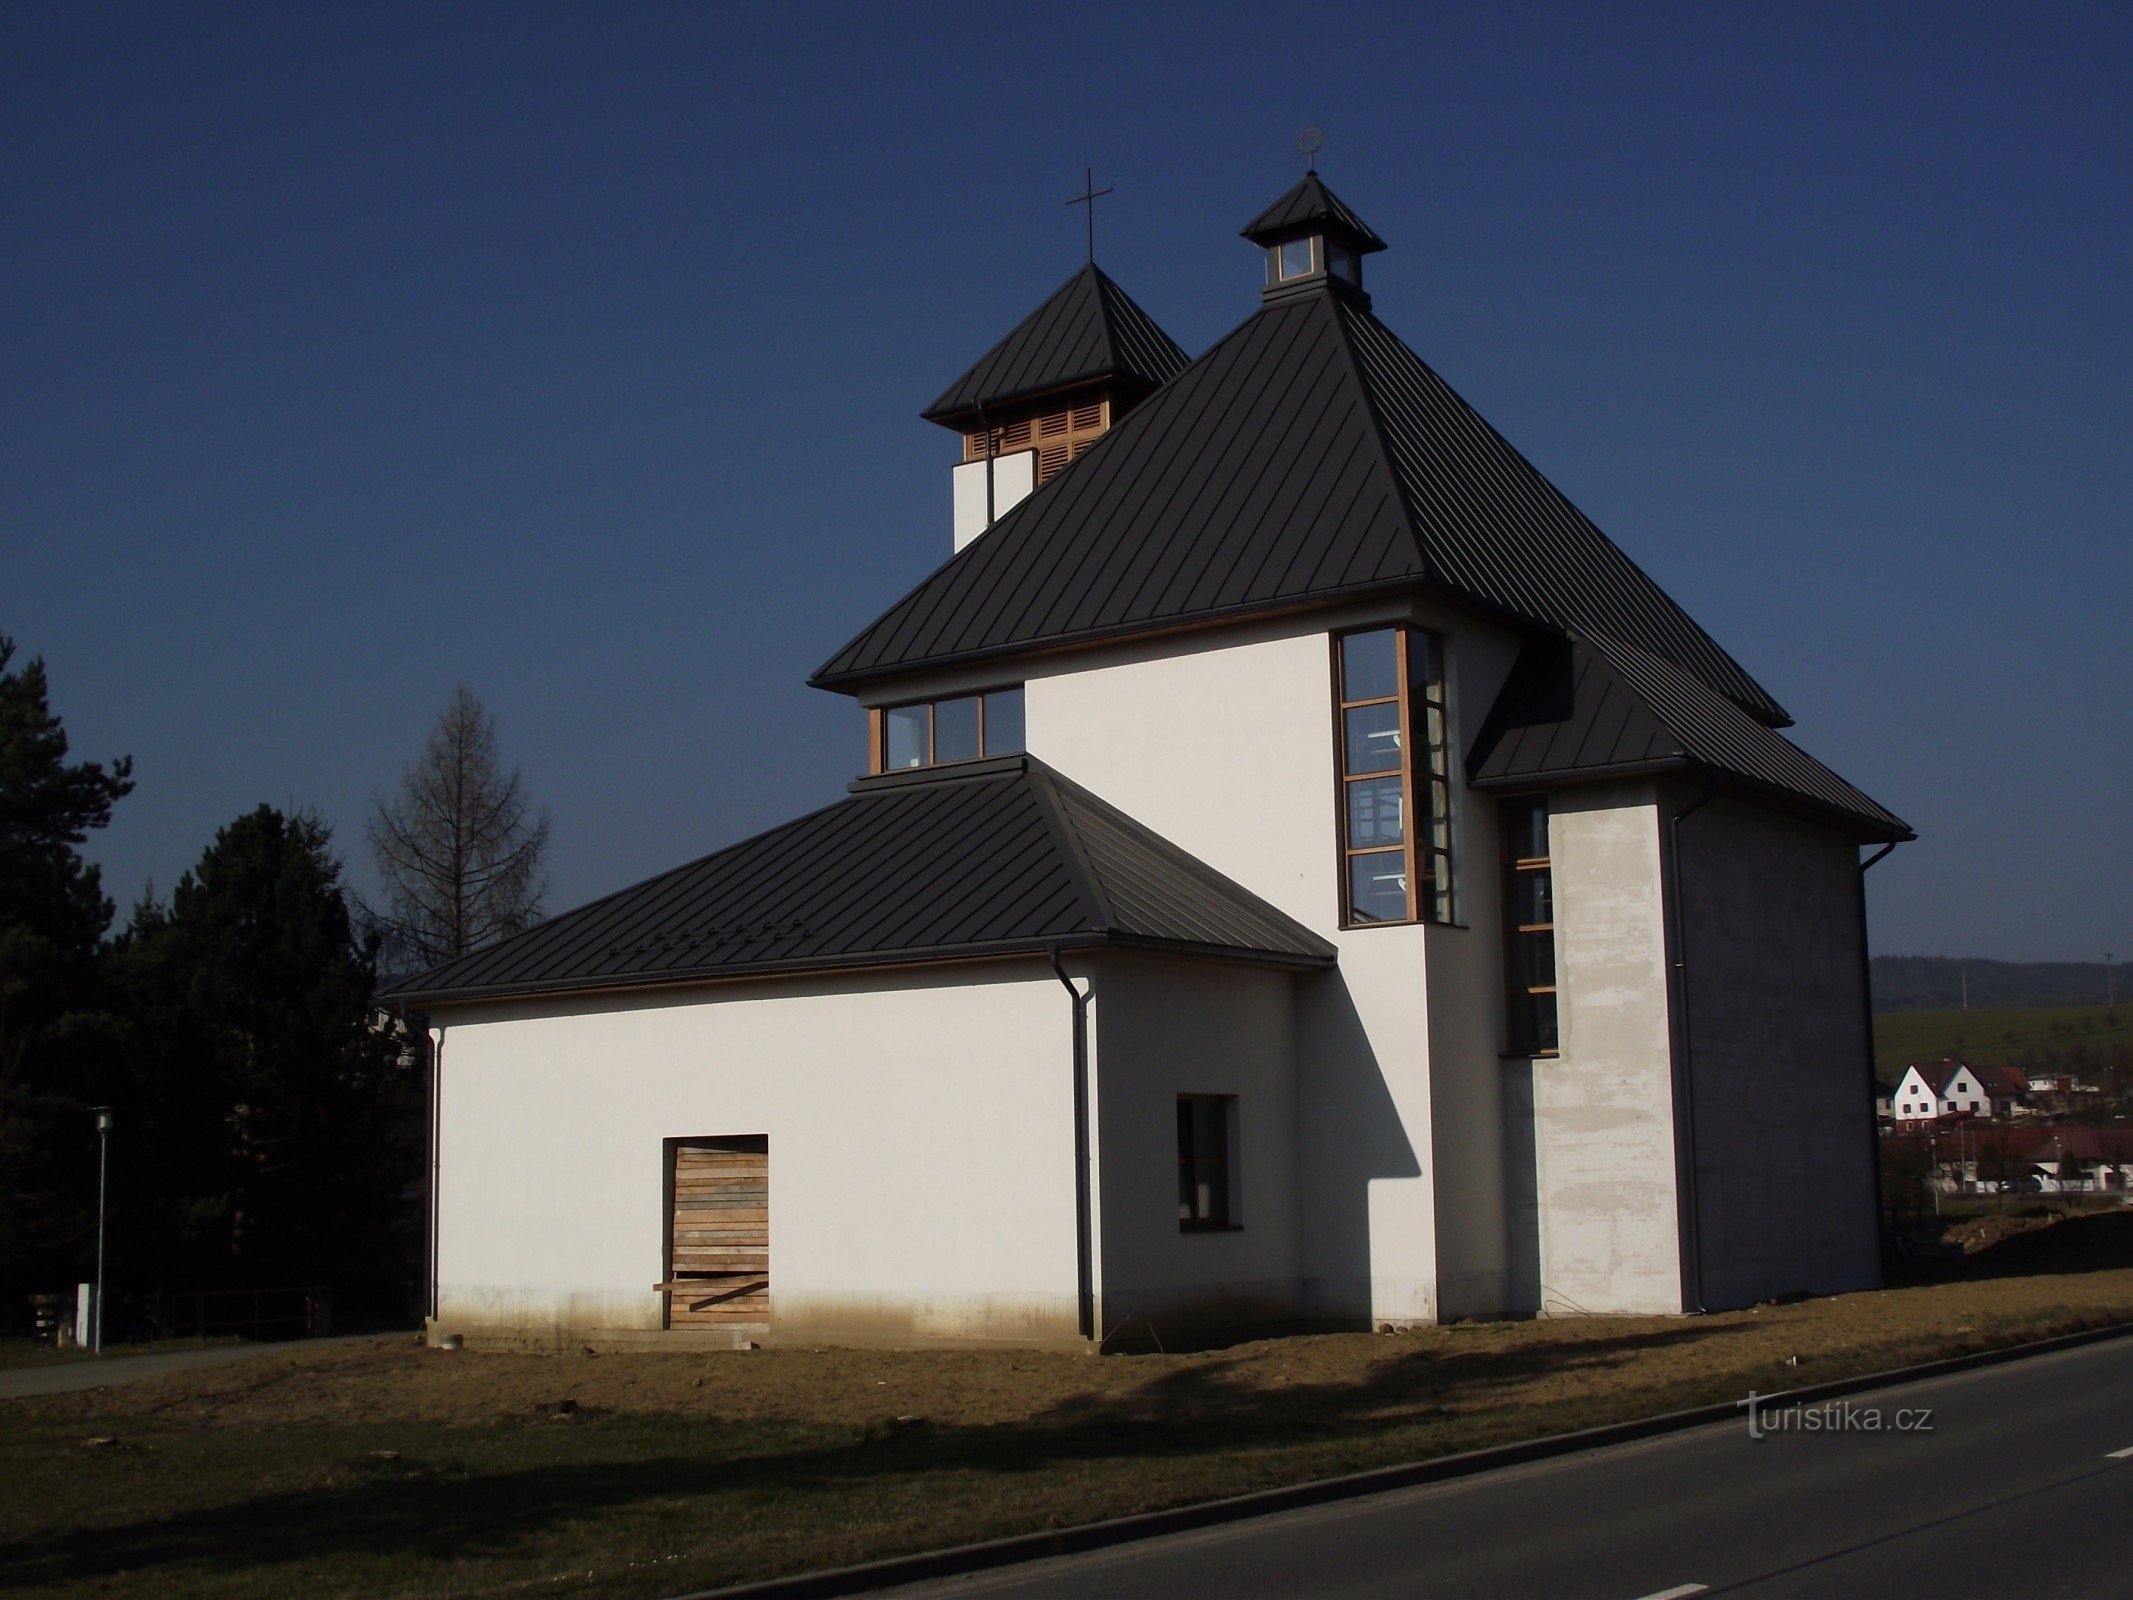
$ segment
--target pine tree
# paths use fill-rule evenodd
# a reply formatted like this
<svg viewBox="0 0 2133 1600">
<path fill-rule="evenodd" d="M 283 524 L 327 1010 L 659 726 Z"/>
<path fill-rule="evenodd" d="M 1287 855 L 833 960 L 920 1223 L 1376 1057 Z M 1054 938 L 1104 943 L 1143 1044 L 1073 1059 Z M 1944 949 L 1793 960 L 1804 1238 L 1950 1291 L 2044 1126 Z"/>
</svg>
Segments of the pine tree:
<svg viewBox="0 0 2133 1600">
<path fill-rule="evenodd" d="M 104 1025 L 97 1011 L 97 956 L 113 912 L 95 868 L 78 852 L 89 833 L 108 825 L 113 804 L 132 790 L 130 760 L 70 763 L 67 735 L 51 709 L 43 660 L 12 670 L 15 643 L 0 635 L 0 1265 L 20 1270 L 52 1264 L 93 1227 L 93 1137 L 86 1111 L 94 1088 L 87 1080 Z"/>
</svg>

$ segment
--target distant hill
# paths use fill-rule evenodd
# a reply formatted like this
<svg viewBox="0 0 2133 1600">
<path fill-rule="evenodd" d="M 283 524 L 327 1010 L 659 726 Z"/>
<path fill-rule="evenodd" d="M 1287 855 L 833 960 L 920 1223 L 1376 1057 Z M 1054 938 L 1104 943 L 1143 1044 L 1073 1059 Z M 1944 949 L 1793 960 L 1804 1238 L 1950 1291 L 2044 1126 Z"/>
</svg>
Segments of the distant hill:
<svg viewBox="0 0 2133 1600">
<path fill-rule="evenodd" d="M 1889 1012 L 1874 1017 L 1876 1075 L 1892 1085 L 1908 1065 L 1953 1057 L 1982 1065 L 2011 1066 L 2032 1073 L 2049 1069 L 2070 1070 L 2101 1087 L 2116 1088 L 2133 1081 L 2133 996 L 2117 1007 L 2008 1007 Z"/>
<path fill-rule="evenodd" d="M 1875 1013 L 1961 1009 L 1965 1003 L 1964 982 L 1967 973 L 1969 1007 L 1974 1009 L 2043 1006 L 2101 1006 L 2110 999 L 2112 973 L 2101 963 L 2021 963 L 1939 957 L 1875 956 L 1871 963 L 1872 1006 Z M 2115 968 L 2117 999 L 2133 1004 L 2133 962 L 2124 962 Z"/>
</svg>

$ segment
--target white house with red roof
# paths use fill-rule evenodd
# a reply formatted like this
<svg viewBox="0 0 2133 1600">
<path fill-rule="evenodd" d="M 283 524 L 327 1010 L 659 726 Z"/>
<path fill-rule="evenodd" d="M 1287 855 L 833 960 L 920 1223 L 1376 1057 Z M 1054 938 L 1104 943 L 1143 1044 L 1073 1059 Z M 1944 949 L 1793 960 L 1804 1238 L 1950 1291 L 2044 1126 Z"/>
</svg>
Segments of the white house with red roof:
<svg viewBox="0 0 2133 1600">
<path fill-rule="evenodd" d="M 1987 1120 L 2009 1116 L 2032 1090 L 2027 1078 L 2017 1069 L 1966 1063 L 1950 1057 L 1936 1063 L 1910 1064 L 1892 1096 L 1894 1118 L 1898 1125 L 1919 1124 L 1959 1116 Z"/>
</svg>

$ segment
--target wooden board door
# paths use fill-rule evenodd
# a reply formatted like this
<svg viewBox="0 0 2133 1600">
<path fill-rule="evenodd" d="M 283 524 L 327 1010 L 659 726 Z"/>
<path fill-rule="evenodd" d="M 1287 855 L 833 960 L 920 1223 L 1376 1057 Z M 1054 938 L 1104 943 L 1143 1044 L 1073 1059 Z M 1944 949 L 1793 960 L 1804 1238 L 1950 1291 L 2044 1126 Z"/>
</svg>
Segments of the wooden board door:
<svg viewBox="0 0 2133 1600">
<path fill-rule="evenodd" d="M 768 1323 L 770 1259 L 768 1229 L 767 1139 L 742 1137 L 668 1141 L 669 1255 L 667 1326 L 671 1329 Z"/>
</svg>

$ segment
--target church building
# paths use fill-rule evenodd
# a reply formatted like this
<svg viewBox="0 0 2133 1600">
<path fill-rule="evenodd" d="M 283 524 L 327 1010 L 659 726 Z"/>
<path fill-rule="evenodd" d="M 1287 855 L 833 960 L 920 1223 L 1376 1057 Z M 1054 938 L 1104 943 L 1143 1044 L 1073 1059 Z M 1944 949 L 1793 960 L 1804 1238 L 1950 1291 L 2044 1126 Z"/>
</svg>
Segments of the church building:
<svg viewBox="0 0 2133 1600">
<path fill-rule="evenodd" d="M 1192 359 L 1093 262 L 1073 276 L 924 411 L 957 437 L 952 542 L 940 567 L 823 663 L 811 683 L 857 703 L 847 797 L 405 982 L 388 999 L 426 1016 L 434 1048 L 431 1333 L 501 1341 L 1004 1342 L 1130 1349 L 1301 1328 L 1379 1328 L 1479 1316 L 1698 1312 L 1879 1281 L 1862 849 L 1912 837 L 1905 823 L 1789 741 L 1781 705 L 1376 315 L 1366 266 L 1387 244 L 1313 172 L 1246 226 L 1233 293 L 1260 303 L 1234 331 Z"/>
</svg>

